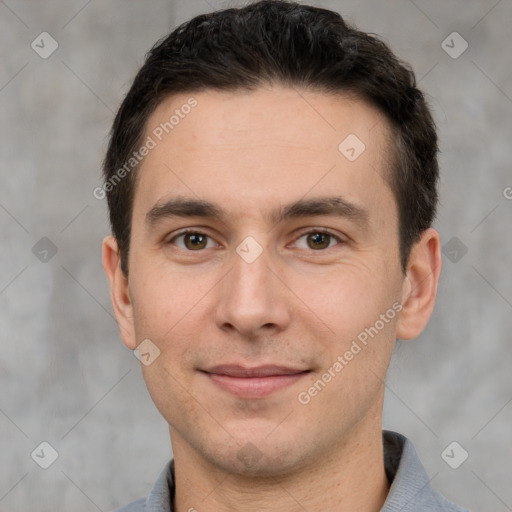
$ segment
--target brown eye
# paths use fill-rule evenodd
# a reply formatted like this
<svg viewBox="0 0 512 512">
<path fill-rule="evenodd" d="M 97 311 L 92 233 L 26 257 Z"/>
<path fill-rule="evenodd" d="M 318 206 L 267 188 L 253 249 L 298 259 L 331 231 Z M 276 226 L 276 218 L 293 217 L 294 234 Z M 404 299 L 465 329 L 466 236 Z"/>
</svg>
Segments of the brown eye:
<svg viewBox="0 0 512 512">
<path fill-rule="evenodd" d="M 189 233 L 184 235 L 184 241 L 187 248 L 193 250 L 206 248 L 207 237 L 198 233 Z"/>
<path fill-rule="evenodd" d="M 342 239 L 335 235 L 323 230 L 311 230 L 304 233 L 296 239 L 295 244 L 301 249 L 321 251 L 343 243 Z"/>
<path fill-rule="evenodd" d="M 215 245 L 213 241 L 209 236 L 199 232 L 191 231 L 186 231 L 179 234 L 172 238 L 169 243 L 177 246 L 184 250 L 193 251 L 199 251 L 206 248 L 209 248 Z"/>
<path fill-rule="evenodd" d="M 328 247 L 331 239 L 331 235 L 324 233 L 319 232 L 317 233 L 311 233 L 307 235 L 307 240 L 308 246 L 312 249 L 324 249 Z"/>
</svg>

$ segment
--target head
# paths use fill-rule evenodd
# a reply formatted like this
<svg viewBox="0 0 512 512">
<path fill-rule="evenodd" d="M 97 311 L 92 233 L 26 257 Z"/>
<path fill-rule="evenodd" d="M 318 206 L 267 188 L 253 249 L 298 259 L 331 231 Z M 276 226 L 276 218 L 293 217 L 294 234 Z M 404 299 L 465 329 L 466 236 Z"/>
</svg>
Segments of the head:
<svg viewBox="0 0 512 512">
<path fill-rule="evenodd" d="M 292 3 L 265 0 L 240 9 L 229 9 L 199 16 L 177 28 L 151 50 L 115 118 L 103 169 L 113 235 L 104 242 L 104 265 L 111 283 L 113 304 L 124 342 L 132 350 L 148 338 L 161 354 L 142 370 L 153 400 L 170 425 L 174 438 L 226 469 L 256 474 L 282 471 L 310 462 L 362 425 L 378 426 L 383 394 L 383 382 L 396 338 L 410 339 L 420 333 L 432 312 L 440 268 L 439 237 L 431 227 L 437 200 L 437 138 L 432 117 L 410 69 L 398 60 L 385 43 L 346 24 L 336 12 Z M 293 383 L 265 397 L 251 398 L 226 389 L 212 378 L 218 365 L 236 364 L 248 367 L 285 364 L 301 372 Z M 245 466 L 239 452 L 251 444 L 261 455 L 261 465 Z"/>
</svg>

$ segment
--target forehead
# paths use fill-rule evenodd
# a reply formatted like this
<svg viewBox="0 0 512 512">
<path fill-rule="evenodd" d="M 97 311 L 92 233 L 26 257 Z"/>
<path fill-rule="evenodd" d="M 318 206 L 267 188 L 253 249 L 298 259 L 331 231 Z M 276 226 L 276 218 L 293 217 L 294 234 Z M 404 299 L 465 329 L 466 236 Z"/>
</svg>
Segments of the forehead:
<svg viewBox="0 0 512 512">
<path fill-rule="evenodd" d="M 148 119 L 144 140 L 152 140 L 152 148 L 144 158 L 138 172 L 134 209 L 141 205 L 148 209 L 164 197 L 175 195 L 192 195 L 242 207 L 244 202 L 257 201 L 263 205 L 273 200 L 284 201 L 296 199 L 311 192 L 324 193 L 336 186 L 343 194 L 353 195 L 358 190 L 388 187 L 385 179 L 388 165 L 389 125 L 379 111 L 361 100 L 349 95 L 336 95 L 301 90 L 274 85 L 250 91 L 242 90 L 229 92 L 209 90 L 196 93 L 172 95 L 164 100 Z"/>
</svg>

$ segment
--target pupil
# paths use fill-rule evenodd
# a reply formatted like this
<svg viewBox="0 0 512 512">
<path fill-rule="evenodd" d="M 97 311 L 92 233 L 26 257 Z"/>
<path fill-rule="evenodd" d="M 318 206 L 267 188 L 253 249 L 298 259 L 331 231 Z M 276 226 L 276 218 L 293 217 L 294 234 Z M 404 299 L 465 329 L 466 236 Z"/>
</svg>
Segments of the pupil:
<svg viewBox="0 0 512 512">
<path fill-rule="evenodd" d="M 313 244 L 316 246 L 312 248 L 317 248 L 321 247 L 322 248 L 326 246 L 326 240 L 328 237 L 328 235 L 321 233 L 317 233 L 313 235 L 312 236 Z M 327 244 L 328 246 L 328 241 Z"/>
<path fill-rule="evenodd" d="M 203 236 L 198 234 L 191 234 L 187 236 L 187 238 L 188 240 L 193 247 L 200 247 L 203 243 Z"/>
</svg>

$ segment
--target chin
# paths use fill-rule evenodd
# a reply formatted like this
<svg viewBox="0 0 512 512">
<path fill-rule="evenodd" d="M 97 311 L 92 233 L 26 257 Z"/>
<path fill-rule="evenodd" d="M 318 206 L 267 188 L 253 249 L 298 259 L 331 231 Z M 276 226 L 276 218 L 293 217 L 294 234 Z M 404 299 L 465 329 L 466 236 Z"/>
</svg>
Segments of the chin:
<svg viewBox="0 0 512 512">
<path fill-rule="evenodd" d="M 210 454 L 210 462 L 224 471 L 242 477 L 259 478 L 263 479 L 268 478 L 284 477 L 302 468 L 307 463 L 303 453 L 299 454 L 297 446 L 287 448 L 282 446 L 270 446 L 267 442 L 261 450 L 254 443 L 248 442 L 240 448 L 236 447 L 233 451 L 233 446 L 229 451 L 225 450 L 221 453 L 215 454 Z"/>
</svg>

